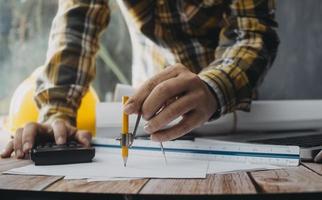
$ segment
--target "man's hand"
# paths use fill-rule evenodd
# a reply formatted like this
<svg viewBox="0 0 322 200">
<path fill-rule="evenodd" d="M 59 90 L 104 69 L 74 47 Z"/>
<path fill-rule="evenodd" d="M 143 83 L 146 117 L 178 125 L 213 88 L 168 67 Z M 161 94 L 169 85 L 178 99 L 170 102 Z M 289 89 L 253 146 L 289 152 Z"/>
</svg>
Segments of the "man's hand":
<svg viewBox="0 0 322 200">
<path fill-rule="evenodd" d="M 197 127 L 208 121 L 217 108 L 217 103 L 214 96 L 204 82 L 195 74 L 191 72 L 181 64 L 177 64 L 167 68 L 144 83 L 132 97 L 128 101 L 123 110 L 128 114 L 131 114 L 141 112 L 143 118 L 148 121 L 144 128 L 146 132 L 151 134 L 151 139 L 154 141 L 166 141 L 175 139 L 187 133 Z M 177 124 L 168 129 L 164 129 L 166 125 L 182 115 L 182 120 Z"/>
<path fill-rule="evenodd" d="M 1 158 L 9 158 L 14 150 L 16 158 L 24 158 L 25 156 L 33 146 L 35 144 L 36 140 L 40 142 L 46 142 L 55 140 L 56 144 L 65 144 L 67 140 L 73 139 L 77 141 L 85 146 L 90 146 L 91 138 L 91 132 L 83 130 L 78 130 L 74 127 L 64 120 L 59 119 L 50 124 L 29 123 L 22 128 L 18 129 L 15 134 L 13 139 L 9 142 L 4 150 L 1 154 Z"/>
</svg>

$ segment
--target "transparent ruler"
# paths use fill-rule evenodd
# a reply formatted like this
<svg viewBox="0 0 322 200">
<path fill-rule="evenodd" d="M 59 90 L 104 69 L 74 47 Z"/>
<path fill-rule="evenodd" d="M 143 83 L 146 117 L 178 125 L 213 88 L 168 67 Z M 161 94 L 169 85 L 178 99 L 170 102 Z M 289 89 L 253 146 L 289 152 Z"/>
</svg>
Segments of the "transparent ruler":
<svg viewBox="0 0 322 200">
<path fill-rule="evenodd" d="M 186 158 L 200 160 L 211 160 L 234 161 L 250 163 L 265 164 L 284 166 L 295 166 L 299 165 L 300 155 L 300 150 L 298 146 L 265 145 L 259 144 L 240 143 L 234 142 L 228 142 L 216 140 L 204 140 L 206 139 L 198 140 L 194 141 L 171 141 L 163 143 L 165 152 L 167 157 Z M 162 156 L 162 155 L 159 143 L 148 140 L 135 140 L 130 150 L 132 154 L 137 154 L 151 156 Z M 110 148 L 113 153 L 118 152 L 120 147 L 120 142 L 114 139 L 96 138 L 92 141 L 93 146 Z"/>
</svg>

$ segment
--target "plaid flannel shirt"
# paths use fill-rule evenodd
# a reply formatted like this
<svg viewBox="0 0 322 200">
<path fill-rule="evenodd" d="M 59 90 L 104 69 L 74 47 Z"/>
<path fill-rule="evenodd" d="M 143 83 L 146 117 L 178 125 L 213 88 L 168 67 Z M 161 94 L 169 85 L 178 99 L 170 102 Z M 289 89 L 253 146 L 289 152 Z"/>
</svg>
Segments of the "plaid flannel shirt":
<svg viewBox="0 0 322 200">
<path fill-rule="evenodd" d="M 173 57 L 173 61 L 181 63 L 194 73 L 198 73 L 199 77 L 212 89 L 218 101 L 219 107 L 214 118 L 237 109 L 249 111 L 253 91 L 261 81 L 275 58 L 279 41 L 274 28 L 278 26 L 274 20 L 275 0 L 140 0 L 123 0 L 127 11 L 131 17 L 137 30 L 161 49 L 167 49 Z M 77 110 L 83 96 L 87 90 L 91 81 L 95 75 L 95 57 L 99 47 L 99 35 L 108 24 L 110 11 L 107 0 L 60 0 L 57 14 L 53 21 L 50 36 L 46 62 L 42 75 L 38 78 L 35 99 L 40 109 L 40 122 L 49 121 L 59 118 L 69 120 L 72 124 L 76 123 Z M 167 63 L 171 63 L 161 51 L 150 51 L 150 58 L 154 60 L 153 64 L 145 68 L 163 68 Z"/>
</svg>

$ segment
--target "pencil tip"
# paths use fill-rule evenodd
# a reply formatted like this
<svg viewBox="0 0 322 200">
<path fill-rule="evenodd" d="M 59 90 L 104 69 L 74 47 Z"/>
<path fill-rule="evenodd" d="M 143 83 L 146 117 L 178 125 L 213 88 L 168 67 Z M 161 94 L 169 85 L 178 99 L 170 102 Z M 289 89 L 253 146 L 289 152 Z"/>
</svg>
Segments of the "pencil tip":
<svg viewBox="0 0 322 200">
<path fill-rule="evenodd" d="M 124 167 L 126 167 L 127 161 L 127 157 L 126 157 L 122 159 L 124 160 L 123 161 Z"/>
</svg>

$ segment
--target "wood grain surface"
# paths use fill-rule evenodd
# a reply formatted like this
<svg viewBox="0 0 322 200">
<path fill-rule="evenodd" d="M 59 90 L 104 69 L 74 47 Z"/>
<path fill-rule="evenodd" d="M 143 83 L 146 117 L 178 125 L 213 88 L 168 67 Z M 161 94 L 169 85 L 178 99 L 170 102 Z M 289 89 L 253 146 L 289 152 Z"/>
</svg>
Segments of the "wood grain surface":
<svg viewBox="0 0 322 200">
<path fill-rule="evenodd" d="M 20 160 L 13 158 L 4 159 L 0 158 L 0 172 L 3 172 L 13 168 L 22 167 L 31 163 L 33 163 L 29 160 Z"/>
<path fill-rule="evenodd" d="M 58 180 L 63 178 L 64 177 L 48 176 L 38 176 L 18 175 L 1 175 L 0 178 L 0 188 L 3 189 L 8 189 L 13 190 L 17 189 L 22 190 L 35 190 L 40 191 L 44 189 L 49 185 L 57 181 Z"/>
<path fill-rule="evenodd" d="M 322 177 L 316 173 L 307 168 L 303 166 L 298 166 L 300 167 L 296 167 L 278 170 L 271 170 L 265 171 L 251 172 L 250 174 L 254 181 L 257 185 L 260 191 L 259 192 L 271 193 L 292 192 L 322 192 Z"/>
<path fill-rule="evenodd" d="M 108 181 L 88 182 L 85 180 L 63 180 L 63 177 L 45 176 L 4 175 L 0 175 L 0 189 L 36 190 L 37 191 L 43 190 L 47 191 L 70 192 L 93 193 L 135 194 L 211 194 L 242 194 L 273 193 L 312 192 L 322 192 L 322 165 L 314 163 L 303 163 L 301 166 L 277 170 L 272 170 L 252 172 L 239 172 L 226 174 L 208 175 L 206 179 L 144 179 L 125 181 Z M 9 159 L 0 159 L 0 172 L 30 164 L 29 160 L 19 160 L 13 158 Z"/>
<path fill-rule="evenodd" d="M 85 180 L 61 180 L 46 188 L 46 191 L 54 191 L 75 192 L 79 192 L 100 193 L 112 193 L 133 194 L 137 194 L 146 183 L 149 180 L 145 179 L 141 179 L 137 180 L 132 180 L 128 181 L 124 180 L 120 181 L 104 181 L 92 182 L 88 182 Z"/>
<path fill-rule="evenodd" d="M 206 179 L 151 179 L 145 186 L 141 191 L 140 194 L 246 194 L 244 193 L 251 194 L 256 193 L 256 190 L 249 177 L 245 172 L 237 172 L 239 173 L 234 173 L 222 175 L 208 175 Z"/>
<path fill-rule="evenodd" d="M 17 175 L 9 175 L 1 174 L 0 177 L 0 189 L 9 189 L 30 190 L 35 190 L 39 191 L 44 189 L 44 188 L 60 179 L 64 178 L 62 177 L 50 176 L 39 176 Z M 10 169 L 24 166 L 29 164 L 32 162 L 29 160 L 20 160 L 13 158 L 9 158 L 7 159 L 0 159 L 0 171 L 1 173 Z"/>
</svg>

